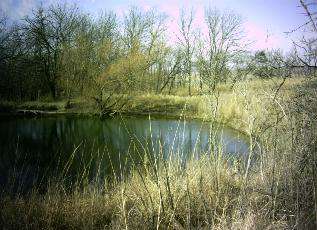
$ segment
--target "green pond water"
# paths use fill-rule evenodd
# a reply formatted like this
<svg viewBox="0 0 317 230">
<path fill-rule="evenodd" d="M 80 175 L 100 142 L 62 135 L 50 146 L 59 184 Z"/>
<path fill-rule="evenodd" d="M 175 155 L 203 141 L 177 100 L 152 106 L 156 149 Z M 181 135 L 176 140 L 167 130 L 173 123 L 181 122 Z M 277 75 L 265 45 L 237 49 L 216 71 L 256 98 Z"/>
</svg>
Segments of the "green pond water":
<svg viewBox="0 0 317 230">
<path fill-rule="evenodd" d="M 234 158 L 245 158 L 249 150 L 249 145 L 246 137 L 231 129 L 221 126 L 211 128 L 211 123 L 196 120 L 156 119 L 145 117 L 119 117 L 108 119 L 101 119 L 94 117 L 64 116 L 54 116 L 50 117 L 24 118 L 16 118 L 0 117 L 0 186 L 6 187 L 10 185 L 15 192 L 21 192 L 35 184 L 44 186 L 53 177 L 64 173 L 64 180 L 71 182 L 80 180 L 84 174 L 87 179 L 100 178 L 108 178 L 119 177 L 127 174 L 131 166 L 138 167 L 144 160 L 151 161 L 160 157 L 167 160 L 175 160 L 184 164 L 189 159 L 198 159 L 203 155 L 212 156 L 221 150 L 226 156 Z"/>
</svg>

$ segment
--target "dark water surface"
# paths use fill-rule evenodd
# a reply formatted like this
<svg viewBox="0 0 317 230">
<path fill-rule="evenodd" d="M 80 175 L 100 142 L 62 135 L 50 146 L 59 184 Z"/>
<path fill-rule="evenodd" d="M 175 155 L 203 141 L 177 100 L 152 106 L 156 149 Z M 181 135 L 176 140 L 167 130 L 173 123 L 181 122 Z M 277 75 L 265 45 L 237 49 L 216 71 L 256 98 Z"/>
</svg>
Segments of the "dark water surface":
<svg viewBox="0 0 317 230">
<path fill-rule="evenodd" d="M 95 117 L 61 116 L 52 117 L 24 118 L 0 118 L 0 186 L 12 184 L 15 190 L 22 190 L 29 187 L 35 183 L 47 183 L 47 178 L 63 174 L 65 179 L 70 181 L 79 180 L 83 178 L 93 178 L 97 175 L 101 178 L 124 174 L 132 165 L 138 165 L 145 159 L 152 160 L 159 155 L 165 159 L 172 158 L 184 162 L 190 158 L 198 158 L 203 154 L 211 155 L 221 148 L 222 152 L 230 156 L 238 157 L 247 155 L 249 147 L 246 137 L 231 129 L 223 127 L 210 128 L 210 123 L 194 120 L 188 121 L 168 119 L 150 119 L 146 117 L 120 117 L 102 120 Z"/>
</svg>

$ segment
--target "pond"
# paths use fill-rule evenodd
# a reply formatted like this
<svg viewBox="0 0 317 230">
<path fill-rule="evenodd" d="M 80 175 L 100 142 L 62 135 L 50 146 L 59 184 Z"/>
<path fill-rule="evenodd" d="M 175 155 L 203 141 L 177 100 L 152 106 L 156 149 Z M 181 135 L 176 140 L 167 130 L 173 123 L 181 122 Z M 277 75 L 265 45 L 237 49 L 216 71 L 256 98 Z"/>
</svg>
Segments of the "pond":
<svg viewBox="0 0 317 230">
<path fill-rule="evenodd" d="M 89 179 L 97 176 L 101 178 L 123 175 L 128 172 L 132 165 L 136 166 L 146 159 L 150 161 L 159 157 L 179 161 L 183 164 L 189 159 L 195 159 L 205 155 L 209 156 L 221 151 L 228 156 L 237 157 L 246 156 L 249 150 L 248 138 L 229 128 L 218 125 L 211 127 L 211 123 L 195 120 L 186 121 L 182 120 L 161 118 L 161 119 L 145 117 L 120 117 L 105 119 L 100 119 L 96 117 L 64 116 L 60 115 L 48 117 L 26 118 L 17 117 L 13 118 L 0 118 L 0 187 L 12 183 L 15 190 L 22 190 L 40 182 L 45 184 L 44 179 L 59 174 L 63 174 L 70 181 L 78 180 L 79 176 L 86 175 Z M 11 183 L 13 177 L 15 182 Z"/>
</svg>

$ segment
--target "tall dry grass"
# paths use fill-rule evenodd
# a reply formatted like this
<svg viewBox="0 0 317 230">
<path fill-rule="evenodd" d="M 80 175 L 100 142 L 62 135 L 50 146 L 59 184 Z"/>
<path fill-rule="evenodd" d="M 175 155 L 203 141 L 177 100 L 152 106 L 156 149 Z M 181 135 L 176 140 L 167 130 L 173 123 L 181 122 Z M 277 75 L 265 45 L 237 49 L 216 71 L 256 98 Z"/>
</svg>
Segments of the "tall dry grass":
<svg viewBox="0 0 317 230">
<path fill-rule="evenodd" d="M 261 81 L 238 83 L 230 92 L 224 91 L 218 95 L 193 97 L 189 100 L 182 98 L 172 98 L 183 105 L 183 100 L 196 108 L 196 117 L 219 121 L 244 131 L 250 138 L 251 147 L 246 162 L 232 161 L 220 152 L 214 155 L 202 157 L 198 160 L 193 159 L 187 162 L 185 167 L 178 161 L 163 159 L 159 157 L 145 161 L 143 165 L 134 168 L 129 175 L 111 183 L 89 183 L 76 187 L 70 191 L 58 180 L 51 183 L 46 194 L 41 194 L 35 189 L 27 196 L 12 196 L 4 193 L 1 197 L 0 225 L 4 229 L 315 229 L 317 223 L 316 214 L 317 207 L 316 194 L 316 118 L 317 104 L 316 83 L 312 81 L 296 84 L 288 83 L 277 92 L 278 84 L 273 83 L 262 88 Z M 256 163 L 251 164 L 256 148 L 260 151 Z M 249 84 L 258 84 L 258 87 L 249 87 Z M 141 100 L 148 100 L 146 96 Z"/>
</svg>

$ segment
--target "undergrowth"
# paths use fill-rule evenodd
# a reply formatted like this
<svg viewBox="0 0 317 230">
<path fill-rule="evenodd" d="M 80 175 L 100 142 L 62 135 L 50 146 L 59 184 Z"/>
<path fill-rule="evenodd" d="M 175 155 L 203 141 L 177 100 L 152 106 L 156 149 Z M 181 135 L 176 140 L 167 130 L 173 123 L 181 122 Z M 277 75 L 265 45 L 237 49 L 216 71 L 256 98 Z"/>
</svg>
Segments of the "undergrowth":
<svg viewBox="0 0 317 230">
<path fill-rule="evenodd" d="M 198 160 L 191 159 L 184 166 L 178 162 L 158 158 L 133 169 L 130 174 L 112 182 L 88 182 L 69 191 L 62 182 L 57 181 L 51 182 L 45 194 L 40 193 L 34 188 L 32 192 L 26 196 L 14 196 L 2 192 L 1 199 L 0 224 L 3 229 L 193 229 L 315 229 L 317 223 L 316 214 L 317 205 L 316 196 L 317 171 L 316 156 L 316 119 L 317 97 L 314 83 L 309 82 L 298 84 L 288 84 L 280 90 L 275 84 L 254 90 L 245 83 L 235 85 L 230 92 L 224 92 L 210 96 L 196 96 L 188 99 L 176 96 L 155 96 L 147 95 L 138 97 L 129 107 L 139 110 L 145 101 L 152 100 L 148 105 L 148 110 L 159 110 L 157 105 L 167 104 L 178 109 L 186 114 L 186 104 L 194 111 L 194 116 L 204 119 L 220 121 L 245 132 L 249 137 L 251 146 L 246 161 L 230 161 L 219 152 L 215 155 L 202 157 Z M 250 163 L 254 155 L 255 145 L 258 149 L 257 161 L 254 165 Z"/>
</svg>

